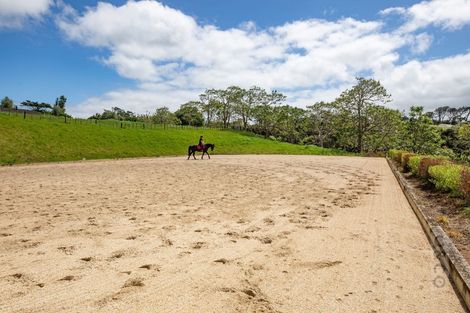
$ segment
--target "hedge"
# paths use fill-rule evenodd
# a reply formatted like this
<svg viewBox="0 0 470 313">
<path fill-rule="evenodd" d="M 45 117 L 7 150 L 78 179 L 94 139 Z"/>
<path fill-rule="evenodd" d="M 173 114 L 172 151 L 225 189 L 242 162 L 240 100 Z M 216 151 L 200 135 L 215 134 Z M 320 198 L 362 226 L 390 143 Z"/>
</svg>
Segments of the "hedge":
<svg viewBox="0 0 470 313">
<path fill-rule="evenodd" d="M 402 166 L 404 171 L 406 172 L 410 170 L 409 165 L 408 163 L 410 158 L 416 155 L 417 154 L 406 152 L 405 152 L 401 154 L 401 166 Z"/>
<path fill-rule="evenodd" d="M 402 166 L 404 171 L 410 170 L 414 175 L 427 180 L 434 184 L 435 188 L 441 190 L 450 192 L 454 195 L 461 196 L 470 202 L 470 166 L 457 164 L 453 163 L 448 157 L 442 156 L 430 156 L 416 155 L 416 154 L 401 150 L 390 150 L 388 154 L 390 158 Z"/>
<path fill-rule="evenodd" d="M 391 159 L 397 162 L 401 162 L 401 154 L 407 151 L 399 150 L 395 150 L 393 149 L 388 151 L 390 152 L 388 153 Z"/>
<path fill-rule="evenodd" d="M 424 156 L 416 155 L 410 157 L 407 164 L 412 173 L 416 176 L 419 176 L 420 161 L 425 157 Z"/>
<path fill-rule="evenodd" d="M 428 170 L 430 177 L 430 181 L 434 184 L 437 189 L 445 191 L 450 191 L 452 194 L 457 195 L 461 194 L 460 188 L 461 178 L 461 174 L 463 169 L 462 165 L 453 164 L 445 164 L 430 166 Z"/>
<path fill-rule="evenodd" d="M 462 170 L 461 175 L 461 179 L 460 190 L 463 196 L 466 200 L 470 201 L 470 167 L 466 167 Z"/>
<path fill-rule="evenodd" d="M 448 162 L 448 158 L 443 157 L 429 156 L 425 156 L 420 160 L 418 172 L 418 176 L 422 178 L 427 179 L 429 178 L 428 168 L 431 166 L 444 164 Z"/>
</svg>

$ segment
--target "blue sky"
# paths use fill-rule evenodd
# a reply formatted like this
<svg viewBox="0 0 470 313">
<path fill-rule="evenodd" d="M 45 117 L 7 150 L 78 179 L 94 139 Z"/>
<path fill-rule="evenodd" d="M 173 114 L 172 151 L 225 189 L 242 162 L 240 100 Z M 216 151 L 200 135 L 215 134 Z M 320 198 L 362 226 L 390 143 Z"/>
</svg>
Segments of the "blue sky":
<svg viewBox="0 0 470 313">
<path fill-rule="evenodd" d="M 302 107 L 321 100 L 331 100 L 353 84 L 355 75 L 366 75 L 379 79 L 392 94 L 394 101 L 389 106 L 402 109 L 418 103 L 430 109 L 440 105 L 470 105 L 470 51 L 470 0 L 398 1 L 291 1 L 283 0 L 195 1 L 181 0 L 128 2 L 124 1 L 68 1 L 36 0 L 33 6 L 29 0 L 0 0 L 0 65 L 2 69 L 0 80 L 0 97 L 8 96 L 18 103 L 25 100 L 52 102 L 62 94 L 69 98 L 68 111 L 77 116 L 88 116 L 114 105 L 140 113 L 151 112 L 164 105 L 176 110 L 179 104 L 194 99 L 208 87 L 223 88 L 233 84 L 245 87 L 256 85 L 269 89 L 278 89 L 287 94 L 289 103 Z"/>
</svg>

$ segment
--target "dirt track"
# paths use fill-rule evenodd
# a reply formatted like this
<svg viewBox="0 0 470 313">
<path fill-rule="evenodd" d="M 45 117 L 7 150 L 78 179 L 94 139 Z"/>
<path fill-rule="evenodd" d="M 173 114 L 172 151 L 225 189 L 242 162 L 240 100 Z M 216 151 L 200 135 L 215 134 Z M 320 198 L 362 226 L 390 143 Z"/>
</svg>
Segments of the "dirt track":
<svg viewBox="0 0 470 313">
<path fill-rule="evenodd" d="M 385 160 L 369 158 L 285 156 L 215 156 L 209 161 L 187 161 L 182 158 L 143 159 L 0 167 L 0 312 L 371 312 L 464 312 L 451 286 Z"/>
</svg>

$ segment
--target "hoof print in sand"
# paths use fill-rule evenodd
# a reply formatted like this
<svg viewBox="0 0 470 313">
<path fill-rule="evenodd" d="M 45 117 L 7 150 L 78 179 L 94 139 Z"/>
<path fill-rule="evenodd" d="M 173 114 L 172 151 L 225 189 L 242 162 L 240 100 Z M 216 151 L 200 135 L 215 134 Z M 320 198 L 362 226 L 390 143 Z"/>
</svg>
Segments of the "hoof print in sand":
<svg viewBox="0 0 470 313">
<path fill-rule="evenodd" d="M 256 226 L 252 226 L 248 227 L 245 231 L 245 232 L 249 232 L 253 233 L 251 232 L 256 232 L 260 230 L 260 228 Z"/>
<path fill-rule="evenodd" d="M 262 242 L 260 243 L 267 244 L 271 244 L 273 240 L 269 237 L 265 237 L 258 239 Z"/>
<path fill-rule="evenodd" d="M 149 270 L 155 269 L 155 270 L 159 271 L 160 269 L 157 265 L 153 264 L 146 264 L 141 266 L 138 268 Z"/>
<path fill-rule="evenodd" d="M 206 246 L 206 243 L 204 242 L 197 242 L 192 245 L 192 249 L 200 249 L 205 246 Z"/>
<path fill-rule="evenodd" d="M 128 279 L 123 286 L 123 288 L 136 287 L 143 287 L 145 285 L 143 281 L 143 279 L 139 278 L 131 278 L 133 279 Z"/>
<path fill-rule="evenodd" d="M 77 279 L 78 278 L 72 275 L 68 275 L 60 279 L 58 280 L 60 281 L 72 281 Z"/>
<path fill-rule="evenodd" d="M 67 255 L 72 255 L 76 249 L 75 246 L 61 246 L 57 248 L 60 252 L 61 251 Z"/>
<path fill-rule="evenodd" d="M 224 258 L 221 258 L 214 261 L 216 263 L 220 263 L 225 264 L 229 262 L 228 260 Z"/>
</svg>

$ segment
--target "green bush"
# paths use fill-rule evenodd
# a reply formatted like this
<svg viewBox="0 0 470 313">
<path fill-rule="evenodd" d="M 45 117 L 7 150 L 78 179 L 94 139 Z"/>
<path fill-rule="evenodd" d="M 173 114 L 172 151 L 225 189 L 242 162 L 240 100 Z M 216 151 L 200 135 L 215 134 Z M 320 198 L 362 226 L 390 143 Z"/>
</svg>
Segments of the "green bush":
<svg viewBox="0 0 470 313">
<path fill-rule="evenodd" d="M 388 154 L 391 159 L 397 162 L 401 162 L 401 154 L 405 152 L 405 151 L 393 149 L 391 150 L 389 150 Z"/>
<path fill-rule="evenodd" d="M 428 170 L 430 177 L 430 181 L 434 184 L 437 189 L 445 191 L 450 191 L 453 195 L 458 195 L 461 193 L 460 190 L 461 174 L 463 169 L 462 165 L 453 164 L 445 164 L 430 166 Z"/>
<path fill-rule="evenodd" d="M 409 158 L 408 163 L 407 162 L 408 167 L 413 174 L 417 176 L 419 175 L 419 168 L 421 160 L 425 157 L 424 156 L 418 155 L 414 155 Z"/>
<path fill-rule="evenodd" d="M 448 159 L 446 157 L 436 156 L 424 156 L 420 161 L 419 165 L 418 174 L 419 177 L 427 179 L 429 176 L 428 170 L 430 166 L 439 165 L 443 164 L 448 162 Z"/>
<path fill-rule="evenodd" d="M 460 191 L 463 196 L 466 200 L 470 201 L 470 167 L 464 167 L 461 172 Z"/>
<path fill-rule="evenodd" d="M 408 162 L 411 157 L 416 155 L 417 154 L 406 152 L 405 152 L 401 154 L 401 166 L 402 166 L 404 171 L 406 172 L 410 171 L 409 170 Z"/>
</svg>

